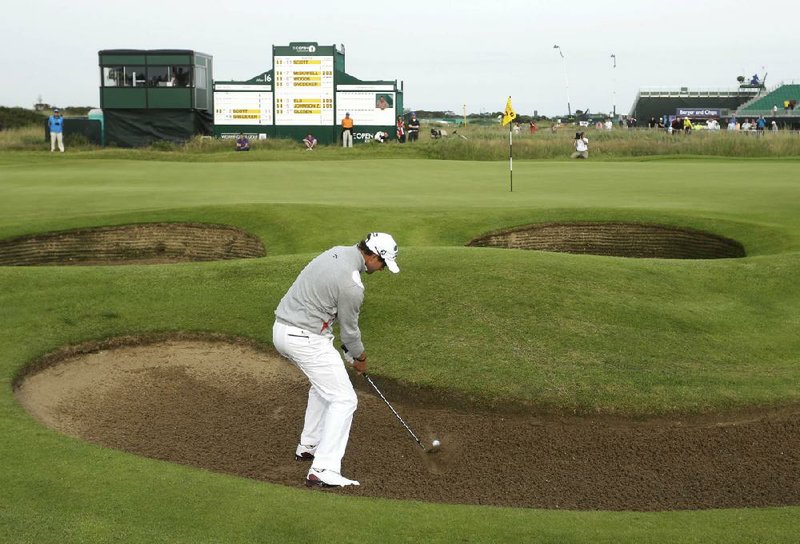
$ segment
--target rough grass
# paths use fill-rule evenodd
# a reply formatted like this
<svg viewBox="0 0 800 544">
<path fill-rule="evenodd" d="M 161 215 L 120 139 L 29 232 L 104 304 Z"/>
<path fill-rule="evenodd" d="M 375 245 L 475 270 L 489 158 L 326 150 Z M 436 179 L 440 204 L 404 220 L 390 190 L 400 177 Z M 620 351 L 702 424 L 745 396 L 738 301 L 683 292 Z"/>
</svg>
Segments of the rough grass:
<svg viewBox="0 0 800 544">
<path fill-rule="evenodd" d="M 423 125 L 419 142 L 403 144 L 394 141 L 384 145 L 373 143 L 356 146 L 344 154 L 338 145 L 321 145 L 313 152 L 307 152 L 301 142 L 283 139 L 253 140 L 251 152 L 234 153 L 232 141 L 198 136 L 183 144 L 157 142 L 148 147 L 136 149 L 107 148 L 101 149 L 77 138 L 68 141 L 70 152 L 96 158 L 123 158 L 148 160 L 214 161 L 337 160 L 344 158 L 422 158 L 448 160 L 491 161 L 508 160 L 509 150 L 508 129 L 500 126 L 469 126 L 449 130 L 448 138 L 434 139 L 429 138 L 429 125 Z M 671 135 L 662 130 L 640 128 L 607 130 L 585 129 L 590 142 L 590 159 L 594 161 L 627 158 L 712 156 L 717 157 L 800 157 L 800 132 L 787 131 L 767 132 L 760 136 L 753 132 L 697 131 L 689 135 L 681 133 Z M 576 127 L 563 126 L 555 132 L 545 129 L 531 135 L 525 130 L 513 137 L 513 155 L 515 159 L 562 159 L 570 157 Z M 49 143 L 44 142 L 44 127 L 34 126 L 0 132 L 0 150 L 22 150 L 33 151 L 49 149 Z"/>
</svg>

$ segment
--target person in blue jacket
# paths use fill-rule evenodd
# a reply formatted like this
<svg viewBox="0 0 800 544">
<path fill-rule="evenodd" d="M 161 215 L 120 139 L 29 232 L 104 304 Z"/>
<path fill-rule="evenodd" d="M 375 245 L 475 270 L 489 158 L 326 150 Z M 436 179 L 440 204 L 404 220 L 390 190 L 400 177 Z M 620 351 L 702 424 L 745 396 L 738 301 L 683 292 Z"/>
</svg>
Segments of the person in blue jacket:
<svg viewBox="0 0 800 544">
<path fill-rule="evenodd" d="M 53 109 L 53 114 L 48 119 L 48 125 L 50 133 L 51 148 L 50 152 L 54 152 L 57 143 L 60 152 L 64 153 L 63 134 L 63 124 L 64 120 L 60 113 L 59 109 Z"/>
</svg>

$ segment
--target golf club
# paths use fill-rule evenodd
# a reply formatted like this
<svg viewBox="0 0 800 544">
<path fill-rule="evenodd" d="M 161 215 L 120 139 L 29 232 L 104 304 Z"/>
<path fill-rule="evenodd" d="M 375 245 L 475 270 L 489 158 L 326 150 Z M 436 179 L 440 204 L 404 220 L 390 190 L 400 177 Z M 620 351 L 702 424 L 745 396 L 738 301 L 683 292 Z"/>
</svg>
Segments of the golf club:
<svg viewBox="0 0 800 544">
<path fill-rule="evenodd" d="M 438 440 L 434 440 L 430 448 L 426 448 L 425 446 L 418 437 L 397 412 L 383 394 L 371 378 L 366 373 L 362 373 L 364 377 L 404 427 L 417 443 L 422 450 L 428 453 L 432 453 L 437 452 L 440 448 L 440 443 Z M 348 351 L 346 345 L 342 345 L 343 350 L 347 355 Z"/>
<path fill-rule="evenodd" d="M 426 448 L 418 437 L 402 418 L 385 397 L 370 377 L 365 373 L 362 375 L 378 394 L 384 402 L 418 444 L 422 450 L 428 453 L 433 453 L 439 450 L 440 444 L 438 440 L 434 440 L 434 441 L 430 448 Z"/>
</svg>

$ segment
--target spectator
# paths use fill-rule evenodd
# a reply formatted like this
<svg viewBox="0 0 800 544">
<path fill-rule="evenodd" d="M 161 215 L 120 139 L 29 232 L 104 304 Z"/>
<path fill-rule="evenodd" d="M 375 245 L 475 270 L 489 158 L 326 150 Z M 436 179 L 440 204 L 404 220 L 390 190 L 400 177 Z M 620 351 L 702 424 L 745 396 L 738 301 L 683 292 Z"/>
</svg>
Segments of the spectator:
<svg viewBox="0 0 800 544">
<path fill-rule="evenodd" d="M 63 140 L 63 126 L 64 120 L 60 113 L 60 109 L 53 109 L 53 114 L 48 119 L 48 125 L 50 133 L 51 148 L 50 152 L 54 152 L 57 144 L 59 151 L 63 153 L 65 150 Z"/>
<path fill-rule="evenodd" d="M 777 132 L 778 130 L 778 126 L 775 120 L 772 120 L 771 125 L 771 131 L 773 132 Z"/>
<path fill-rule="evenodd" d="M 353 144 L 353 129 L 354 123 L 348 111 L 341 122 L 342 132 L 342 141 L 343 147 L 348 148 L 352 148 Z"/>
<path fill-rule="evenodd" d="M 757 130 L 759 134 L 762 134 L 766 127 L 766 121 L 764 117 L 760 115 L 756 122 L 756 130 Z"/>
<path fill-rule="evenodd" d="M 304 143 L 307 151 L 310 151 L 314 149 L 317 143 L 317 140 L 313 135 L 309 133 L 303 140 Z"/>
<path fill-rule="evenodd" d="M 386 143 L 388 140 L 388 133 L 382 131 L 378 131 L 374 136 L 374 141 L 378 143 Z"/>
<path fill-rule="evenodd" d="M 683 125 L 681 118 L 676 116 L 671 123 L 670 128 L 673 135 L 676 135 L 680 133 L 682 129 Z"/>
<path fill-rule="evenodd" d="M 773 117 L 776 117 L 777 115 L 777 111 L 778 109 L 777 105 L 773 105 L 772 111 Z"/>
<path fill-rule="evenodd" d="M 529 132 L 530 134 L 534 134 L 537 132 L 538 128 L 536 124 L 535 120 L 531 119 L 530 123 L 529 124 Z"/>
<path fill-rule="evenodd" d="M 694 128 L 692 123 L 690 119 L 686 116 L 683 121 L 683 129 L 685 134 L 691 134 L 692 129 Z"/>
<path fill-rule="evenodd" d="M 402 116 L 398 116 L 396 126 L 396 134 L 397 138 L 400 143 L 404 143 L 406 138 L 405 133 L 405 124 Z"/>
<path fill-rule="evenodd" d="M 176 74 L 174 86 L 185 87 L 189 86 L 189 78 L 190 74 L 188 68 L 185 72 L 182 67 L 179 67 Z"/>
<path fill-rule="evenodd" d="M 409 142 L 417 141 L 419 133 L 420 128 L 420 124 L 417 118 L 415 113 L 412 113 L 408 125 L 408 138 Z"/>
<path fill-rule="evenodd" d="M 248 138 L 241 132 L 236 139 L 236 144 L 235 151 L 249 151 L 250 147 Z"/>
<path fill-rule="evenodd" d="M 584 132 L 576 133 L 574 142 L 575 152 L 571 156 L 572 159 L 588 159 L 588 140 L 585 136 Z"/>
</svg>

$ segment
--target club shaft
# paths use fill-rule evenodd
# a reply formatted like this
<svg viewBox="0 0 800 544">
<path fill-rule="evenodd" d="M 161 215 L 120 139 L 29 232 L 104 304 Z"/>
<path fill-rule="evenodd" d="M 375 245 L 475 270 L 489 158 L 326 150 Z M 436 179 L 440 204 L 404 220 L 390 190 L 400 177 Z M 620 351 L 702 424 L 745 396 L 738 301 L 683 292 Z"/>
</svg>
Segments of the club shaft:
<svg viewBox="0 0 800 544">
<path fill-rule="evenodd" d="M 380 390 L 369 376 L 365 372 L 363 376 L 369 383 L 392 412 L 418 444 L 425 451 L 425 447 L 417 436 L 413 431 L 405 422 L 402 418 L 385 397 Z"/>
</svg>

